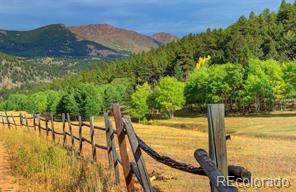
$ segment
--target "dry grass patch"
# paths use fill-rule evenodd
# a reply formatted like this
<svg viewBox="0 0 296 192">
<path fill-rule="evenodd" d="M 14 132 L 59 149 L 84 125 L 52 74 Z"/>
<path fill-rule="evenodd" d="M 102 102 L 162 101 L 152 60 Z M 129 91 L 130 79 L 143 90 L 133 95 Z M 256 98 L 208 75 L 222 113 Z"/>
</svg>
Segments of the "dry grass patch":
<svg viewBox="0 0 296 192">
<path fill-rule="evenodd" d="M 26 132 L 18 130 L 2 130 L 0 138 L 2 140 L 7 144 L 13 164 L 13 173 L 16 177 L 20 178 L 22 189 L 21 191 L 70 191 L 68 192 L 77 191 L 101 191 L 99 192 L 115 191 L 112 187 L 109 173 L 104 172 L 104 169 L 98 164 L 92 164 L 87 159 L 83 160 L 79 160 L 73 151 L 67 151 L 59 145 L 53 144 L 50 140 L 40 137 L 34 132 Z"/>
</svg>

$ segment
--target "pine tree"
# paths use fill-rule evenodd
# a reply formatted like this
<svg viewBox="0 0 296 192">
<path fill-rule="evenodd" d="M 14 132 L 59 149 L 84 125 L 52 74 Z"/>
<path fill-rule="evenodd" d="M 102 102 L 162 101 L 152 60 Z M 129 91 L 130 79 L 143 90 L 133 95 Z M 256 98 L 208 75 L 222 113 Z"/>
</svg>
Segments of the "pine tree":
<svg viewBox="0 0 296 192">
<path fill-rule="evenodd" d="M 282 0 L 280 7 L 280 10 L 285 8 L 287 4 L 286 0 Z"/>
<path fill-rule="evenodd" d="M 254 11 L 251 11 L 250 16 L 249 14 L 249 19 L 254 19 L 256 16 Z"/>
</svg>

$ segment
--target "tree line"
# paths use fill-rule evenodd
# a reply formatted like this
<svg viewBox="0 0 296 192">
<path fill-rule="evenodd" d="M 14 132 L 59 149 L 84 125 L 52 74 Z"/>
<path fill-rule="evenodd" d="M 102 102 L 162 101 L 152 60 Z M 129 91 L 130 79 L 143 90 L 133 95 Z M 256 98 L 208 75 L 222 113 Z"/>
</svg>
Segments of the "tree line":
<svg viewBox="0 0 296 192">
<path fill-rule="evenodd" d="M 281 109 L 285 109 L 285 100 L 291 98 L 296 98 L 296 61 L 281 63 L 275 60 L 271 59 L 263 61 L 259 59 L 250 59 L 247 64 L 230 63 L 224 64 L 211 64 L 211 57 L 200 58 L 193 71 L 189 73 L 187 81 L 181 81 L 174 77 L 162 77 L 159 82 L 153 84 L 146 82 L 141 85 L 134 87 L 131 78 L 115 79 L 110 83 L 98 85 L 87 83 L 81 83 L 71 87 L 66 90 L 60 90 L 56 91 L 52 90 L 34 93 L 29 95 L 21 94 L 14 94 L 9 96 L 8 99 L 0 104 L 1 110 L 24 110 L 32 112 L 70 113 L 75 116 L 79 115 L 86 117 L 99 114 L 100 112 L 109 110 L 112 103 L 118 103 L 127 106 L 132 117 L 136 119 L 141 120 L 148 118 L 156 114 L 160 114 L 165 117 L 172 118 L 175 111 L 187 108 L 193 108 L 203 111 L 208 103 L 225 103 L 227 112 L 239 112 L 244 113 L 253 112 L 272 111 L 278 103 Z"/>
</svg>

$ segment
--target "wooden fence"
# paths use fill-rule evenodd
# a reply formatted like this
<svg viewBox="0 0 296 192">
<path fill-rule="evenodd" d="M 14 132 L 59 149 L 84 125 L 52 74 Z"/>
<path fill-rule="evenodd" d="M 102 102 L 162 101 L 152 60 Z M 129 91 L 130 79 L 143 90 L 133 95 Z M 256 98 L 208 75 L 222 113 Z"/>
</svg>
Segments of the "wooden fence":
<svg viewBox="0 0 296 192">
<path fill-rule="evenodd" d="M 227 176 L 231 176 L 234 178 L 240 178 L 240 181 L 250 180 L 251 176 L 250 172 L 244 168 L 239 166 L 227 165 L 226 140 L 224 125 L 224 105 L 209 105 L 208 115 L 209 125 L 209 155 L 202 148 L 195 151 L 194 156 L 201 166 L 200 168 L 186 163 L 177 161 L 169 157 L 161 155 L 142 140 L 135 132 L 131 120 L 129 116 L 122 116 L 121 110 L 119 104 L 114 104 L 112 108 L 115 124 L 115 129 L 113 129 L 112 121 L 108 114 L 104 112 L 105 127 L 95 126 L 93 117 L 89 118 L 89 123 L 84 122 L 81 117 L 78 117 L 78 123 L 71 122 L 70 114 L 63 114 L 56 119 L 52 114 L 33 114 L 29 117 L 21 113 L 18 115 L 10 115 L 6 112 L 0 114 L 0 124 L 10 129 L 21 127 L 28 130 L 32 129 L 39 132 L 39 134 L 45 133 L 49 137 L 50 135 L 54 143 L 56 140 L 56 136 L 62 137 L 64 147 L 68 136 L 71 142 L 71 147 L 75 149 L 75 141 L 79 143 L 77 150 L 81 155 L 84 143 L 89 144 L 91 148 L 92 161 L 97 162 L 97 149 L 105 150 L 107 154 L 109 164 L 109 168 L 114 174 L 115 185 L 120 185 L 120 171 L 119 166 L 121 166 L 126 187 L 128 192 L 134 192 L 136 180 L 142 187 L 143 191 L 148 192 L 156 191 L 152 186 L 146 168 L 142 152 L 144 152 L 158 162 L 177 170 L 194 174 L 208 177 L 211 184 L 211 191 L 228 192 L 238 191 L 236 187 L 227 186 Z M 106 138 L 106 146 L 102 145 L 96 143 L 94 138 L 95 134 L 95 130 L 105 132 Z M 85 126 L 89 131 L 89 138 L 83 137 L 82 130 Z M 55 122 L 62 122 L 62 130 L 60 133 L 55 126 Z M 217 178 L 225 177 L 224 182 L 218 182 Z M 73 128 L 78 129 L 78 137 L 73 132 Z M 128 143 L 132 152 L 130 157 L 128 151 Z M 115 144 L 118 144 L 119 154 L 117 152 Z M 118 142 L 114 141 L 117 136 Z"/>
</svg>

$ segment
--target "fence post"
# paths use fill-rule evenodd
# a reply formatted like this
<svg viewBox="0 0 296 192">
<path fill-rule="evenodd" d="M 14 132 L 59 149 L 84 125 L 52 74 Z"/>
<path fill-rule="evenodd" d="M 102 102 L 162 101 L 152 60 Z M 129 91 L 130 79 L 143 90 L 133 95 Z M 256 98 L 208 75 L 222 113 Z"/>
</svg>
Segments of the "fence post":
<svg viewBox="0 0 296 192">
<path fill-rule="evenodd" d="M 46 132 L 46 136 L 49 136 L 49 130 L 48 121 L 49 123 L 48 113 L 45 114 L 45 118 Z"/>
<path fill-rule="evenodd" d="M 11 114 L 13 123 L 16 129 L 17 129 L 17 127 L 14 116 L 15 115 Z"/>
<path fill-rule="evenodd" d="M 55 144 L 55 133 L 54 124 L 53 113 L 51 113 L 51 123 L 52 135 L 52 139 Z"/>
<path fill-rule="evenodd" d="M 21 111 L 20 113 L 20 125 L 22 129 L 23 127 L 23 117 Z"/>
<path fill-rule="evenodd" d="M 118 164 L 119 162 L 118 157 L 116 151 L 114 140 L 114 131 L 112 125 L 112 120 L 108 117 L 108 113 L 104 113 L 105 122 L 106 134 L 108 153 L 109 165 L 109 169 L 111 170 L 113 166 L 115 177 L 115 183 L 117 186 L 120 182 L 119 171 Z"/>
<path fill-rule="evenodd" d="M 224 104 L 212 104 L 208 105 L 208 119 L 209 127 L 208 125 L 209 143 L 209 153 L 210 157 L 213 161 L 218 169 L 223 175 L 225 177 L 229 176 L 228 175 L 227 153 L 226 146 L 226 136 L 225 132 L 224 113 L 225 115 L 224 108 Z M 211 187 L 212 192 L 216 192 L 217 190 L 215 186 L 212 182 Z"/>
<path fill-rule="evenodd" d="M 66 125 L 65 119 L 65 115 L 66 114 L 62 113 L 62 124 L 63 138 L 63 146 L 67 145 L 66 144 L 66 133 L 65 129 Z"/>
<path fill-rule="evenodd" d="M 34 111 L 33 116 L 33 122 L 34 130 L 36 131 L 37 130 L 36 125 L 36 115 Z"/>
<path fill-rule="evenodd" d="M 90 139 L 92 147 L 92 157 L 95 162 L 96 160 L 96 148 L 94 140 L 94 117 L 91 117 L 90 120 Z"/>
<path fill-rule="evenodd" d="M 41 123 L 40 114 L 39 112 L 37 117 L 38 119 L 38 127 L 39 135 L 41 135 Z"/>
<path fill-rule="evenodd" d="M 6 111 L 5 112 L 6 119 L 8 126 L 9 130 L 11 127 L 10 123 L 9 118 Z"/>
<path fill-rule="evenodd" d="M 111 149 L 112 151 L 111 141 L 109 137 L 109 120 L 108 113 L 105 112 L 104 115 L 105 126 L 106 136 L 107 151 L 109 166 L 110 171 L 112 167 L 112 160 L 111 151 L 112 153 Z"/>
<path fill-rule="evenodd" d="M 29 132 L 29 129 L 28 120 L 26 116 L 25 115 L 25 120 L 27 129 Z"/>
<path fill-rule="evenodd" d="M 82 121 L 81 116 L 78 117 L 79 125 L 79 154 L 83 153 L 82 152 L 83 143 L 82 136 Z"/>
<path fill-rule="evenodd" d="M 70 115 L 71 114 L 67 113 L 67 117 L 68 127 L 70 132 L 71 138 L 71 144 L 73 148 L 74 146 L 74 141 L 73 132 L 71 124 L 71 120 Z"/>
<path fill-rule="evenodd" d="M 113 112 L 115 120 L 117 134 L 119 145 L 120 155 L 122 163 L 125 180 L 126 185 L 127 187 L 127 191 L 130 192 L 134 192 L 135 190 L 134 186 L 134 182 L 130 168 L 129 156 L 128 155 L 126 141 L 126 134 L 124 130 L 121 112 L 119 104 L 113 104 L 112 109 L 113 107 Z"/>
<path fill-rule="evenodd" d="M 136 163 L 137 170 L 139 175 L 138 175 L 140 180 L 139 182 L 141 183 L 143 188 L 145 192 L 151 192 L 152 190 L 149 177 L 145 166 L 144 160 L 142 156 L 141 148 L 140 148 L 138 140 L 134 131 L 130 117 L 127 116 L 123 118 L 124 126 L 126 130 L 127 134 Z"/>
<path fill-rule="evenodd" d="M 3 127 L 4 128 L 5 128 L 5 124 L 3 114 L 1 112 L 1 116 Z"/>
</svg>

